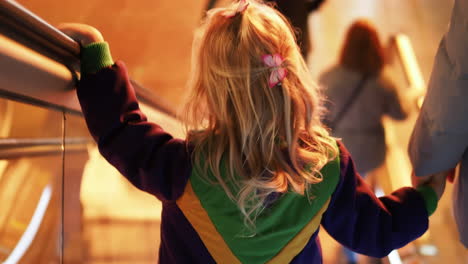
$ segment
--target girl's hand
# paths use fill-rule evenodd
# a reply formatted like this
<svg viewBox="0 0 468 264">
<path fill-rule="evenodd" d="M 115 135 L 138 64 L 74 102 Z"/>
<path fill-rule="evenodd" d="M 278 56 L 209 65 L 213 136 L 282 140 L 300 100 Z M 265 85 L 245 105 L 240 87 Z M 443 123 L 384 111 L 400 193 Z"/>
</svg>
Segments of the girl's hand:
<svg viewBox="0 0 468 264">
<path fill-rule="evenodd" d="M 90 44 L 96 42 L 103 42 L 104 39 L 101 33 L 95 28 L 91 26 L 83 24 L 75 23 L 62 23 L 57 28 L 74 40 L 80 43 L 82 47 Z"/>
<path fill-rule="evenodd" d="M 421 185 L 428 185 L 433 188 L 437 195 L 439 200 L 440 200 L 441 197 L 445 189 L 446 181 L 448 176 L 452 174 L 453 174 L 454 169 L 438 173 L 431 175 L 422 177 L 416 176 L 412 172 L 412 183 L 414 187 L 417 187 Z"/>
</svg>

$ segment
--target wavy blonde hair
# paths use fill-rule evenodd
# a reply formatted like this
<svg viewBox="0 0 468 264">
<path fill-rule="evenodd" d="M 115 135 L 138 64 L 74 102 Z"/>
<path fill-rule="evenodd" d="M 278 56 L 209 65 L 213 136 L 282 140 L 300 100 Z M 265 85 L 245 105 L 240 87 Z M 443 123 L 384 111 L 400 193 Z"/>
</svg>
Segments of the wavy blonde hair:
<svg viewBox="0 0 468 264">
<path fill-rule="evenodd" d="M 192 92 L 186 107 L 187 134 L 189 142 L 194 146 L 193 157 L 194 168 L 206 175 L 214 174 L 214 179 L 207 176 L 206 180 L 213 184 L 219 184 L 230 198 L 236 202 L 244 217 L 244 224 L 254 227 L 256 218 L 264 207 L 265 200 L 271 193 L 293 191 L 301 195 L 308 194 L 309 186 L 323 181 L 320 169 L 337 155 L 335 142 L 320 122 L 322 107 L 318 89 L 312 81 L 306 65 L 296 44 L 293 31 L 286 18 L 273 8 L 260 2 L 251 0 L 247 9 L 242 13 L 230 18 L 223 16 L 224 11 L 237 9 L 237 4 L 224 8 L 213 9 L 209 11 L 204 21 L 198 30 L 194 41 L 192 73 L 189 84 Z M 263 64 L 261 57 L 266 54 L 280 54 L 285 60 L 284 66 L 288 72 L 286 77 L 280 85 L 270 88 L 268 82 L 271 70 Z M 226 165 L 226 170 L 221 169 L 222 163 Z"/>
</svg>

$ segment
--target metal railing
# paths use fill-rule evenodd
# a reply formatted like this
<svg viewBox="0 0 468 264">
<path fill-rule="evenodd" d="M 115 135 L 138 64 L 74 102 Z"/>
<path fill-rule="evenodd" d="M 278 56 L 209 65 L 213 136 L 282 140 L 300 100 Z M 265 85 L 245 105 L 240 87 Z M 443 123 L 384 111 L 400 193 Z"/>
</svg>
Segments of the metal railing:
<svg viewBox="0 0 468 264">
<path fill-rule="evenodd" d="M 27 157 L 50 155 L 60 155 L 63 153 L 65 145 L 67 153 L 74 152 L 84 152 L 88 150 L 88 145 L 94 142 L 91 138 L 66 138 L 65 140 L 61 138 L 11 138 L 2 138 L 0 141 L 0 160 L 9 159 L 13 159 Z"/>
</svg>

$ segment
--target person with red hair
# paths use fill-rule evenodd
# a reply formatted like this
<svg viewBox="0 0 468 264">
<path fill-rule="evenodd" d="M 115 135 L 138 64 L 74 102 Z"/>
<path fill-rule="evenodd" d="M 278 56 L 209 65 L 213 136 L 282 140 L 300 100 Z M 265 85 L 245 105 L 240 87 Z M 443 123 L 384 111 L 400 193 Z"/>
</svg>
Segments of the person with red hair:
<svg viewBox="0 0 468 264">
<path fill-rule="evenodd" d="M 338 63 L 321 75 L 319 83 L 323 86 L 324 92 L 327 97 L 328 112 L 325 117 L 325 121 L 331 129 L 334 136 L 342 139 L 347 145 L 353 157 L 360 174 L 364 176 L 381 165 L 385 161 L 386 149 L 384 129 L 380 119 L 384 114 L 398 120 L 404 119 L 407 115 L 398 97 L 395 85 L 390 79 L 383 75 L 383 70 L 385 63 L 384 51 L 379 39 L 377 31 L 373 24 L 369 21 L 364 19 L 359 19 L 353 23 L 347 32 Z"/>
<path fill-rule="evenodd" d="M 330 127 L 333 136 L 340 138 L 345 142 L 353 158 L 359 173 L 364 177 L 371 176 L 368 180 L 373 186 L 376 179 L 370 174 L 384 163 L 386 154 L 386 146 L 384 129 L 381 121 L 382 115 L 387 115 L 395 119 L 403 119 L 407 117 L 400 102 L 394 85 L 391 80 L 382 75 L 385 64 L 384 50 L 380 42 L 376 28 L 369 20 L 359 19 L 352 24 L 348 30 L 340 55 L 338 64 L 321 75 L 320 80 L 328 100 L 327 104 L 328 108 L 324 122 Z M 349 250 L 345 249 L 345 253 L 349 263 L 357 263 L 357 255 Z"/>
</svg>

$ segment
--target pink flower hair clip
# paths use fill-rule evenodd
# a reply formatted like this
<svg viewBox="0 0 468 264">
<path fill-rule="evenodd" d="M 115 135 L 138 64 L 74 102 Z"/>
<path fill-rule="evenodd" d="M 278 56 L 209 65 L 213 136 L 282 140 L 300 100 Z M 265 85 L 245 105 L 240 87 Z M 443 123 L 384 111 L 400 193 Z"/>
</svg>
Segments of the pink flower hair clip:
<svg viewBox="0 0 468 264">
<path fill-rule="evenodd" d="M 247 8 L 249 4 L 250 3 L 246 0 L 240 0 L 238 4 L 238 6 L 236 10 L 228 10 L 222 13 L 224 14 L 221 14 L 227 18 L 231 18 L 234 17 L 238 14 L 242 14 Z"/>
<path fill-rule="evenodd" d="M 269 87 L 272 88 L 279 84 L 280 86 L 282 81 L 286 76 L 287 74 L 287 69 L 283 67 L 283 63 L 284 61 L 283 57 L 279 54 L 267 54 L 262 56 L 262 60 L 265 65 L 271 69 L 271 71 L 268 83 L 269 83 Z"/>
</svg>

